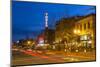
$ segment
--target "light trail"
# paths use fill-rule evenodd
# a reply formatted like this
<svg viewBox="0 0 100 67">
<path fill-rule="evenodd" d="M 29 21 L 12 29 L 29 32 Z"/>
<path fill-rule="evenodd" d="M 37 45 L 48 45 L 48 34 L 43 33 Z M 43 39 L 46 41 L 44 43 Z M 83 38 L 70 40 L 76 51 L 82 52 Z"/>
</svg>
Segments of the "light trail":
<svg viewBox="0 0 100 67">
<path fill-rule="evenodd" d="M 26 54 L 33 56 L 40 57 L 41 58 L 50 60 L 58 62 L 63 62 L 65 61 L 61 58 L 55 58 L 47 56 L 44 56 L 37 53 L 35 53 L 31 51 L 24 51 L 26 50 L 22 51 L 23 52 Z"/>
</svg>

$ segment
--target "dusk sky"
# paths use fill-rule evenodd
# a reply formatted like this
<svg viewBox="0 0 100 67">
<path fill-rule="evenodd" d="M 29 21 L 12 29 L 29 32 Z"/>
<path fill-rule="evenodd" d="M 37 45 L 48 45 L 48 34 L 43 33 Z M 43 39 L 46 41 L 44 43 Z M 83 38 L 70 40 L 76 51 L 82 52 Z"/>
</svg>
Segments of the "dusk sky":
<svg viewBox="0 0 100 67">
<path fill-rule="evenodd" d="M 87 15 L 93 13 L 95 13 L 95 6 L 89 6 L 85 5 L 87 6 L 80 5 L 64 4 L 52 4 L 48 3 L 32 2 L 26 2 L 16 1 L 12 1 L 12 40 L 15 41 L 17 40 L 26 38 L 28 36 L 32 38 L 35 38 L 44 30 L 45 26 L 45 12 L 48 12 L 48 16 L 49 16 L 48 20 L 48 24 L 49 28 L 55 28 L 56 21 L 60 20 L 61 18 L 77 16 L 82 16 Z"/>
</svg>

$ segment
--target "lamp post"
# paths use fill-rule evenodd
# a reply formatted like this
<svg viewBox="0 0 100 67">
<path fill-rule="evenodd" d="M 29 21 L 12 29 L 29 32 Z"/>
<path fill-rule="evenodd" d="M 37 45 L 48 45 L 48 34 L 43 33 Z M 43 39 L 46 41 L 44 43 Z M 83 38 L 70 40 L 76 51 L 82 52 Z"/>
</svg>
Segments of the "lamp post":
<svg viewBox="0 0 100 67">
<path fill-rule="evenodd" d="M 74 29 L 74 31 L 73 31 L 75 35 L 76 39 L 75 37 L 76 41 L 76 42 L 75 46 L 79 44 L 77 43 L 80 35 L 80 30 L 78 29 Z M 78 51 L 77 49 L 76 52 Z"/>
</svg>

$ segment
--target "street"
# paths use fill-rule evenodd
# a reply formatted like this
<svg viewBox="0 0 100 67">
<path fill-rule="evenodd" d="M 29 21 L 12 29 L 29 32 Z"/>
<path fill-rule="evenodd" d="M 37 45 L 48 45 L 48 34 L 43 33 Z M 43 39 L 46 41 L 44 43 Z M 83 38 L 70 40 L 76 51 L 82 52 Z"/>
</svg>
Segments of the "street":
<svg viewBox="0 0 100 67">
<path fill-rule="evenodd" d="M 42 64 L 57 63 L 61 63 L 70 62 L 74 62 L 89 61 L 95 61 L 95 53 L 88 52 L 86 53 L 81 52 L 79 53 L 74 53 L 76 52 L 72 53 L 67 53 L 60 51 L 52 51 L 54 52 L 50 51 L 46 51 L 45 53 L 41 51 L 40 52 L 38 51 L 39 52 L 34 51 L 20 50 L 16 50 L 18 51 L 13 50 L 12 53 L 13 57 L 12 55 L 12 62 L 11 60 L 12 65 L 22 65 L 37 64 Z"/>
</svg>

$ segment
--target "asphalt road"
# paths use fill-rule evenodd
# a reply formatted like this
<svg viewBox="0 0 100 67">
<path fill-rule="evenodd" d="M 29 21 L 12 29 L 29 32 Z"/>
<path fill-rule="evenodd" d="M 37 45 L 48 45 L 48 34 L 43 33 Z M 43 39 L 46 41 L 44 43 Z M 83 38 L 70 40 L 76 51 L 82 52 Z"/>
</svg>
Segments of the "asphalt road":
<svg viewBox="0 0 100 67">
<path fill-rule="evenodd" d="M 12 51 L 12 62 L 11 60 L 12 65 L 22 65 L 37 64 L 45 64 L 54 63 L 58 63 L 73 62 L 88 61 L 94 61 L 95 59 L 95 54 L 94 53 L 92 54 L 86 54 L 84 55 L 80 53 L 76 54 L 77 53 L 60 53 L 62 54 L 55 52 L 40 53 L 31 51 L 27 51 L 21 50 L 19 51 Z"/>
</svg>

